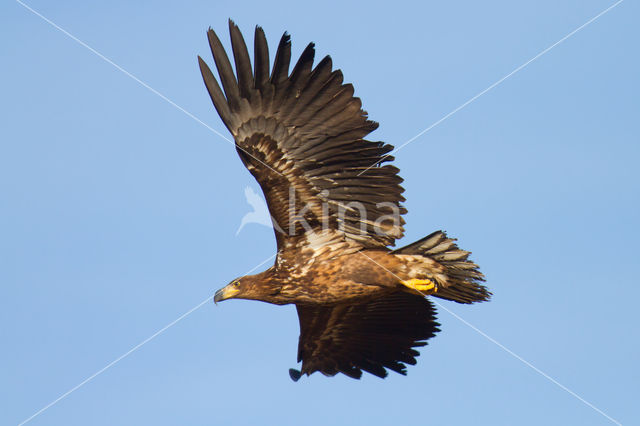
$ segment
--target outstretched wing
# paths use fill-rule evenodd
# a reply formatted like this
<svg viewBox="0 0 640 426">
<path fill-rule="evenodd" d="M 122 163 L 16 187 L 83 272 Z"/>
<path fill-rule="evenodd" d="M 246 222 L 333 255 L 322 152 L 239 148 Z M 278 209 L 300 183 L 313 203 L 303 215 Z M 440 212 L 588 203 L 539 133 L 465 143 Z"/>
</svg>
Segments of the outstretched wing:
<svg viewBox="0 0 640 426">
<path fill-rule="evenodd" d="M 387 368 L 402 374 L 406 374 L 405 364 L 414 365 L 419 352 L 412 348 L 426 345 L 426 340 L 434 336 L 439 330 L 435 315 L 435 311 L 430 301 L 421 296 L 403 292 L 398 292 L 377 299 L 357 304 L 343 304 L 331 306 L 321 306 L 297 305 L 301 331 L 298 350 L 298 362 L 302 361 L 302 368 L 300 372 L 292 371 L 292 378 L 297 378 L 301 374 L 311 374 L 317 370 L 330 377 L 340 372 L 352 378 L 360 378 L 363 370 L 382 378 L 387 376 Z"/>
<path fill-rule="evenodd" d="M 279 251 L 289 241 L 298 240 L 310 231 L 325 230 L 324 237 L 315 242 L 342 239 L 370 248 L 392 245 L 403 233 L 404 222 L 400 216 L 407 211 L 399 204 L 404 200 L 397 167 L 381 164 L 394 158 L 386 155 L 393 147 L 382 142 L 372 142 L 361 139 L 378 127 L 376 123 L 368 120 L 359 99 L 353 96 L 353 85 L 344 84 L 341 70 L 333 70 L 330 56 L 325 57 L 313 68 L 314 44 L 308 45 L 290 74 L 291 42 L 286 32 L 281 39 L 270 73 L 268 48 L 263 29 L 256 27 L 253 70 L 245 42 L 237 26 L 229 21 L 236 74 L 216 33 L 210 29 L 208 36 L 222 88 L 205 62 L 199 56 L 199 64 L 205 83 L 215 107 L 226 126 L 233 135 L 240 158 L 259 183 L 265 195 L 275 227 Z"/>
</svg>

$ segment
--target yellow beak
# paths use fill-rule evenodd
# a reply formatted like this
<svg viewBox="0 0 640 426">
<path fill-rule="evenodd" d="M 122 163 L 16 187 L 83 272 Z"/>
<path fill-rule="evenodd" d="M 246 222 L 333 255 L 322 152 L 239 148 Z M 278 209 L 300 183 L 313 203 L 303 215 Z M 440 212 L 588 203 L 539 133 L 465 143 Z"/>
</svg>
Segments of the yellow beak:
<svg viewBox="0 0 640 426">
<path fill-rule="evenodd" d="M 220 301 L 226 300 L 232 298 L 237 295 L 240 291 L 235 286 L 230 284 L 220 289 L 215 293 L 214 298 L 214 302 L 217 303 Z"/>
</svg>

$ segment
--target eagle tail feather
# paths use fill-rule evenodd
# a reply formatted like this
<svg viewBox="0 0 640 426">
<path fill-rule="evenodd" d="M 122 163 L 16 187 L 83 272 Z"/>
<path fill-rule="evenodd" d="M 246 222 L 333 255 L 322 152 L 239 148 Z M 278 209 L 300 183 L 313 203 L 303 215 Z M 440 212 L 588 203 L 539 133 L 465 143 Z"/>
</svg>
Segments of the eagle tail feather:
<svg viewBox="0 0 640 426">
<path fill-rule="evenodd" d="M 420 255 L 435 261 L 444 268 L 444 274 L 446 278 L 446 285 L 438 287 L 437 291 L 431 295 L 444 299 L 466 304 L 482 301 L 488 301 L 492 294 L 485 286 L 481 284 L 484 280 L 484 276 L 479 270 L 478 265 L 468 259 L 470 252 L 460 249 L 455 242 L 457 239 L 449 238 L 444 231 L 437 231 L 407 246 L 392 251 L 393 254 L 414 255 Z"/>
</svg>

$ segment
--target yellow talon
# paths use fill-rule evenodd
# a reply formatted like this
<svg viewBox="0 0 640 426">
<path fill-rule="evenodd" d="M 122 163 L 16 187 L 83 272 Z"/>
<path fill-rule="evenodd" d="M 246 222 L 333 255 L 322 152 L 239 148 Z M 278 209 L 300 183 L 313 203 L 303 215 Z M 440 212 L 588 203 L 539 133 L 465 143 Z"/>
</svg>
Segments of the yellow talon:
<svg viewBox="0 0 640 426">
<path fill-rule="evenodd" d="M 401 283 L 407 287 L 418 291 L 422 293 L 428 292 L 428 294 L 432 294 L 437 291 L 437 287 L 435 282 L 429 279 L 409 279 L 411 280 L 401 281 Z"/>
</svg>

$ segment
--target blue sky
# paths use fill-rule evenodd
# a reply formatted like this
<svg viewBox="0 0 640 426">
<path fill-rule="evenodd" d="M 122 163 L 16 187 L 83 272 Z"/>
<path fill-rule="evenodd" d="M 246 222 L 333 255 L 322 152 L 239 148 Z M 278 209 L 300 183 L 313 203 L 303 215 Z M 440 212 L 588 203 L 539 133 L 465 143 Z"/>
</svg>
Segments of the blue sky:
<svg viewBox="0 0 640 426">
<path fill-rule="evenodd" d="M 0 424 L 18 424 L 213 294 L 215 290 L 270 257 L 276 248 L 271 229 L 250 223 L 236 236 L 242 216 L 251 210 L 244 197 L 246 186 L 258 187 L 238 159 L 232 145 L 19 4 L 2 2 L 0 184 L 0 339 Z M 494 294 L 492 302 L 469 307 L 442 301 L 442 305 L 617 421 L 628 425 L 640 420 L 636 398 L 640 390 L 637 302 L 640 292 L 637 265 L 640 195 L 638 116 L 640 112 L 638 2 L 624 2 L 399 151 L 396 156 L 406 187 L 406 243 L 440 229 L 448 230 L 480 265 Z M 326 378 L 317 374 L 293 384 L 286 371 L 295 365 L 298 326 L 295 309 L 245 301 L 206 304 L 29 422 L 34 425 L 127 425 L 378 424 L 607 425 L 611 421 L 442 308 L 438 312 L 443 331 L 429 343 L 407 377 Z M 610 1 L 371 2 L 359 4 L 327 1 L 308 6 L 298 2 L 47 2 L 33 0 L 27 4 L 219 132 L 228 135 L 211 104 L 198 71 L 196 54 L 211 61 L 205 31 L 212 25 L 228 47 L 227 19 L 232 16 L 247 36 L 260 23 L 273 46 L 286 29 L 292 34 L 294 56 L 313 40 L 319 57 L 330 54 L 380 127 L 370 138 L 399 146 L 614 3 Z"/>
</svg>

